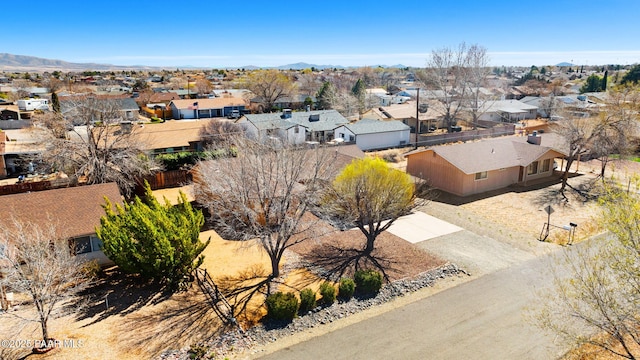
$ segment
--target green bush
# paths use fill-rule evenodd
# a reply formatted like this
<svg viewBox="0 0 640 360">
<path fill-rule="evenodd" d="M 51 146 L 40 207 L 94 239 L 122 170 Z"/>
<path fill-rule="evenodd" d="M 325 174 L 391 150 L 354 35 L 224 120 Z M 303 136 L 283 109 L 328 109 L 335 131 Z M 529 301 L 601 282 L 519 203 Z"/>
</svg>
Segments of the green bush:
<svg viewBox="0 0 640 360">
<path fill-rule="evenodd" d="M 371 270 L 360 270 L 355 272 L 354 279 L 356 285 L 356 289 L 360 294 L 367 295 L 377 294 L 382 286 L 382 275 L 379 271 Z"/>
<path fill-rule="evenodd" d="M 277 320 L 285 320 L 290 321 L 295 317 L 299 307 L 299 303 L 298 300 L 294 294 L 290 292 L 286 293 L 280 292 L 276 292 L 276 293 L 269 295 L 266 300 L 267 310 L 267 316 L 272 319 Z"/>
<path fill-rule="evenodd" d="M 316 295 L 315 293 L 312 289 L 308 288 L 304 288 L 300 293 L 300 313 L 305 313 L 311 310 L 316 307 Z"/>
<path fill-rule="evenodd" d="M 332 284 L 328 282 L 323 282 L 320 287 L 321 301 L 324 305 L 330 305 L 334 303 L 336 299 L 336 290 L 333 284 Z"/>
<path fill-rule="evenodd" d="M 354 294 L 355 290 L 355 283 L 353 279 L 349 278 L 342 278 L 340 281 L 338 291 L 338 296 L 343 300 L 348 300 L 352 298 Z"/>
</svg>

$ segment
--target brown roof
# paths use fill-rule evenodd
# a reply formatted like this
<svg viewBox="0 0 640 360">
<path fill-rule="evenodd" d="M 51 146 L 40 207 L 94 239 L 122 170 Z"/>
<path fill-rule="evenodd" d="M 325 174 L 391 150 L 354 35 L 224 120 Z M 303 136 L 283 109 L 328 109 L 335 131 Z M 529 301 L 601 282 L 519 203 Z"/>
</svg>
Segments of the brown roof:
<svg viewBox="0 0 640 360">
<path fill-rule="evenodd" d="M 388 114 L 392 118 L 398 120 L 403 119 L 416 118 L 416 101 L 408 101 L 403 104 L 394 104 L 380 108 L 385 117 Z M 429 104 L 429 108 L 426 113 L 419 113 L 420 120 L 435 120 L 442 116 L 444 109 L 441 102 L 432 100 L 427 102 Z"/>
<path fill-rule="evenodd" d="M 81 186 L 18 194 L 0 196 L 0 226 L 11 227 L 14 219 L 23 220 L 42 225 L 53 223 L 60 232 L 61 237 L 67 238 L 90 235 L 95 233 L 95 228 L 100 225 L 100 218 L 106 214 L 101 206 L 105 203 L 104 196 L 108 197 L 113 203 L 122 203 L 121 195 L 115 183 L 102 184 Z"/>
<path fill-rule="evenodd" d="M 148 102 L 151 103 L 165 102 L 168 101 L 180 99 L 179 95 L 177 93 L 173 92 L 167 92 L 165 93 L 153 93 L 150 97 Z"/>
<path fill-rule="evenodd" d="M 568 154 L 563 148 L 561 139 L 557 134 L 545 134 L 541 138 L 541 145 L 528 144 L 526 136 L 510 136 L 498 138 L 486 139 L 479 141 L 436 146 L 423 150 L 413 151 L 405 155 L 406 156 L 426 151 L 433 151 L 466 174 L 473 174 L 478 172 L 495 170 L 517 166 L 527 166 L 548 152 L 555 152 L 557 157 Z"/>
<path fill-rule="evenodd" d="M 173 147 L 178 147 L 189 146 L 191 142 L 196 142 L 201 139 L 200 134 L 201 129 L 209 123 L 215 120 L 209 119 L 202 119 L 198 120 L 172 120 L 161 123 L 153 123 L 145 124 L 141 127 L 137 127 L 134 132 L 135 136 L 140 142 L 144 144 L 144 148 L 149 150 L 156 149 L 161 149 Z"/>
<path fill-rule="evenodd" d="M 204 99 L 188 99 L 172 100 L 171 104 L 173 104 L 179 109 L 187 109 L 197 102 L 199 109 L 218 109 L 223 108 L 229 106 L 247 106 L 246 100 L 240 98 L 232 97 L 218 97 L 220 98 Z"/>
</svg>

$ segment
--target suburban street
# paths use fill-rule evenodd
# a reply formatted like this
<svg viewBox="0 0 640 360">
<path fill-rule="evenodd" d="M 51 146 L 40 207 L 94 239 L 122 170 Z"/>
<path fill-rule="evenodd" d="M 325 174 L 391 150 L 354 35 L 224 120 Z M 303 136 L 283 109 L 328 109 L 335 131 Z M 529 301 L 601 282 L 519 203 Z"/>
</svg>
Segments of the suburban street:
<svg viewBox="0 0 640 360">
<path fill-rule="evenodd" d="M 559 344 L 554 344 L 554 337 L 546 334 L 526 321 L 524 317 L 525 309 L 535 306 L 535 292 L 548 286 L 552 276 L 548 269 L 564 249 L 550 254 L 541 256 L 518 263 L 441 292 L 408 305 L 281 350 L 260 359 L 310 359 L 319 358 L 342 359 L 547 359 L 555 359 L 565 351 Z"/>
</svg>

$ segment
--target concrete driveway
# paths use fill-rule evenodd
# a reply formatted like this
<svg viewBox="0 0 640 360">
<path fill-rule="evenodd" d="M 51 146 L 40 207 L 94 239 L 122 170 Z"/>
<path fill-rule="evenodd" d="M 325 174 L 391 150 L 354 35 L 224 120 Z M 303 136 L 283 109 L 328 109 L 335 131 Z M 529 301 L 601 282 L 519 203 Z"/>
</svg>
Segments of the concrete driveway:
<svg viewBox="0 0 640 360">
<path fill-rule="evenodd" d="M 387 231 L 445 260 L 454 263 L 472 275 L 484 275 L 536 257 L 532 253 L 524 251 L 515 247 L 510 244 L 477 234 L 422 212 L 417 212 L 397 219 Z"/>
<path fill-rule="evenodd" d="M 401 238 L 414 244 L 426 240 L 457 232 L 464 230 L 457 226 L 429 215 L 422 212 L 417 212 L 415 213 L 401 217 L 394 222 L 387 231 Z"/>
</svg>

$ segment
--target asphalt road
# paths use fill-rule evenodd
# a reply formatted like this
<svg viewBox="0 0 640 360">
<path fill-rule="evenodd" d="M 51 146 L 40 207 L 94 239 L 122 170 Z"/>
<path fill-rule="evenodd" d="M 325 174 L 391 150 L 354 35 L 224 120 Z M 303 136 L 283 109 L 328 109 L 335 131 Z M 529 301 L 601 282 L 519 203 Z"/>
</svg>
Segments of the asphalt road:
<svg viewBox="0 0 640 360">
<path fill-rule="evenodd" d="M 265 360 L 308 359 L 487 359 L 556 359 L 566 350 L 554 342 L 554 338 L 544 333 L 524 319 L 525 309 L 533 307 L 537 290 L 549 286 L 551 279 L 549 267 L 554 261 L 554 254 L 541 256 L 522 262 L 443 291 L 405 306 L 267 355 L 260 358 Z"/>
</svg>

